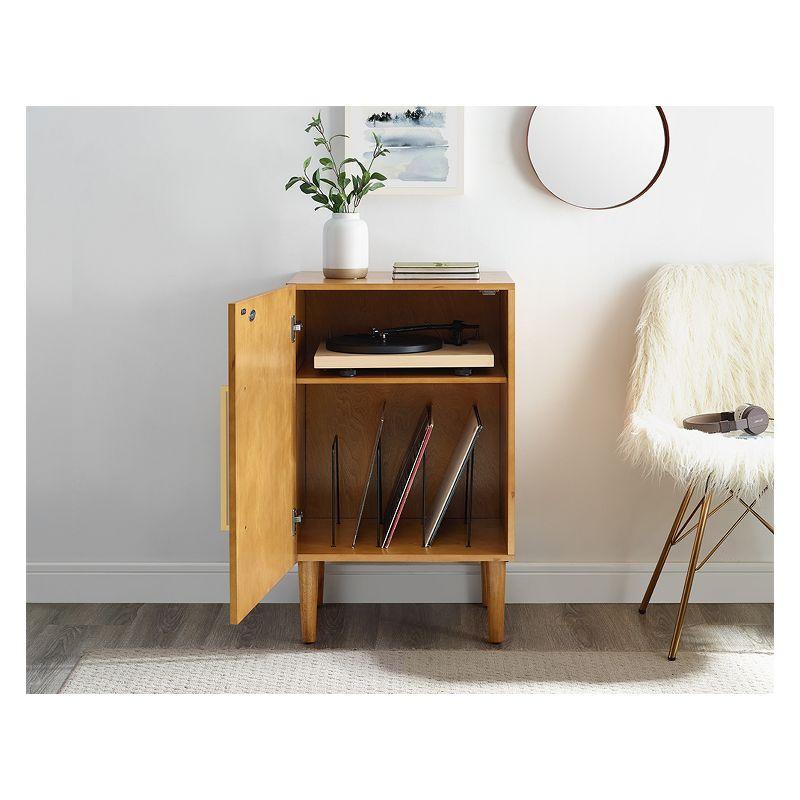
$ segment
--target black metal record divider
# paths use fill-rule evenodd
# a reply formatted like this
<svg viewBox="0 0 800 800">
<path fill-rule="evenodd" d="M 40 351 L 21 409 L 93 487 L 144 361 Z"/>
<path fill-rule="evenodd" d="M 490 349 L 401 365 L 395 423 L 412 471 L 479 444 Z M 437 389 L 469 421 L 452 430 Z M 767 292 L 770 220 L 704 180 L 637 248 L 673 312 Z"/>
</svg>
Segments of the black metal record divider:
<svg viewBox="0 0 800 800">
<path fill-rule="evenodd" d="M 382 447 L 382 433 L 377 443 L 376 464 L 376 546 L 380 548 L 382 541 Z"/>
<path fill-rule="evenodd" d="M 470 455 L 465 466 L 465 478 L 466 482 L 465 489 L 465 506 L 464 519 L 467 529 L 466 547 L 471 547 L 472 524 L 473 512 L 474 478 L 475 446 L 473 445 Z"/>
<path fill-rule="evenodd" d="M 336 530 L 337 524 L 341 524 L 340 509 L 340 490 L 339 467 L 339 443 L 338 434 L 334 436 L 331 451 L 331 547 L 336 547 Z"/>
<path fill-rule="evenodd" d="M 423 453 L 421 466 L 422 470 L 422 474 L 421 478 L 422 482 L 421 487 L 421 528 L 422 546 L 425 547 L 425 526 L 426 508 L 425 504 L 426 488 L 426 459 L 427 453 Z"/>
</svg>

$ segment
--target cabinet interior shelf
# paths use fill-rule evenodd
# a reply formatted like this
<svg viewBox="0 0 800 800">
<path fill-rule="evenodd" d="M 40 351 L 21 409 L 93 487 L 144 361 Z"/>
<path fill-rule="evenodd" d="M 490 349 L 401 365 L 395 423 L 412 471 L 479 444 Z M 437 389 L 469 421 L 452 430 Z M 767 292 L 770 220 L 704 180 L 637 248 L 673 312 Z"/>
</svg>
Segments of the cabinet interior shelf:
<svg viewBox="0 0 800 800">
<path fill-rule="evenodd" d="M 339 375 L 337 371 L 316 369 L 308 363 L 303 363 L 297 373 L 296 380 L 297 384 L 348 384 L 353 385 L 384 384 L 502 384 L 507 383 L 507 376 L 502 366 L 498 364 L 490 368 L 476 368 L 471 376 L 458 376 L 448 369 L 407 369 L 387 370 L 365 369 L 352 378 Z"/>
<path fill-rule="evenodd" d="M 412 518 L 401 518 L 389 548 L 377 548 L 375 518 L 362 520 L 356 548 L 351 548 L 355 519 L 342 519 L 336 531 L 336 547 L 331 546 L 331 518 L 303 520 L 298 534 L 297 557 L 299 561 L 385 562 L 451 562 L 455 561 L 476 562 L 491 560 L 508 560 L 505 525 L 501 519 L 473 519 L 471 546 L 466 548 L 466 524 L 460 519 L 446 519 L 433 545 L 427 549 L 422 546 L 421 520 Z"/>
</svg>

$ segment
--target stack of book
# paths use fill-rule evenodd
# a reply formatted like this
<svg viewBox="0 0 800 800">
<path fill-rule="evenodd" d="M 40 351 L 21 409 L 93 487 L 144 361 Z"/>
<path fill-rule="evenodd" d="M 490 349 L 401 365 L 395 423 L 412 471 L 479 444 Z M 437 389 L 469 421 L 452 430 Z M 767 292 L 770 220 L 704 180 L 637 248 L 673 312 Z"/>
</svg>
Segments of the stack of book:
<svg viewBox="0 0 800 800">
<path fill-rule="evenodd" d="M 393 270 L 393 280 L 478 280 L 480 275 L 478 262 L 395 262 Z"/>
</svg>

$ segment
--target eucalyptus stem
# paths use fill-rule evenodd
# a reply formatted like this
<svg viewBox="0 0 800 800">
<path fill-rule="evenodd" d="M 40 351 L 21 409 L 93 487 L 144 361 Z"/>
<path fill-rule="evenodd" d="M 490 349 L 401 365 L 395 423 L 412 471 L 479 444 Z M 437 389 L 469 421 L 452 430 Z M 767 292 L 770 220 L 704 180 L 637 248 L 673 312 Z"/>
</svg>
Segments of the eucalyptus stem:
<svg viewBox="0 0 800 800">
<path fill-rule="evenodd" d="M 371 174 L 372 166 L 377 156 L 376 154 L 377 146 L 376 147 L 373 151 L 373 156 L 368 167 L 367 168 L 367 172 Z M 360 203 L 362 198 L 360 195 L 355 197 L 354 204 L 354 212 Z"/>
<path fill-rule="evenodd" d="M 285 186 L 286 191 L 297 183 L 303 193 L 308 195 L 319 204 L 315 209 L 326 208 L 333 212 L 354 213 L 367 193 L 384 187 L 385 176 L 377 172 L 371 173 L 376 159 L 390 153 L 383 146 L 377 134 L 373 131 L 375 143 L 368 168 L 355 157 L 346 157 L 338 164 L 333 153 L 332 140 L 339 137 L 346 138 L 344 134 L 336 134 L 328 138 L 319 112 L 306 126 L 307 133 L 313 129 L 319 135 L 313 140 L 316 146 L 323 146 L 329 157 L 319 158 L 320 163 L 309 178 L 308 171 L 312 158 L 307 158 L 303 164 L 302 176 L 295 176 L 289 179 Z M 349 163 L 356 163 L 361 171 L 361 175 L 348 175 L 345 167 Z M 332 173 L 333 179 L 323 178 L 318 174 L 322 171 Z M 319 183 L 324 182 L 332 187 L 326 192 Z M 348 182 L 352 187 L 351 192 L 347 191 Z"/>
<path fill-rule="evenodd" d="M 346 214 L 350 212 L 346 190 L 341 188 L 339 181 L 340 168 L 337 165 L 332 149 L 332 139 L 328 139 L 325 135 L 324 126 L 320 118 L 319 125 L 319 129 L 320 135 L 324 141 L 324 145 L 330 157 L 333 166 L 333 170 L 338 188 L 338 192 L 342 198 Z"/>
<path fill-rule="evenodd" d="M 323 139 L 324 145 L 330 157 L 333 166 L 332 167 L 335 177 L 334 182 L 338 184 L 339 169 L 337 166 L 335 158 L 332 149 L 331 142 L 325 135 L 324 126 L 320 119 L 318 128 L 320 135 Z M 347 207 L 347 201 L 346 194 L 343 194 L 343 198 L 346 209 Z M 340 187 L 338 191 L 341 195 L 342 191 Z"/>
</svg>

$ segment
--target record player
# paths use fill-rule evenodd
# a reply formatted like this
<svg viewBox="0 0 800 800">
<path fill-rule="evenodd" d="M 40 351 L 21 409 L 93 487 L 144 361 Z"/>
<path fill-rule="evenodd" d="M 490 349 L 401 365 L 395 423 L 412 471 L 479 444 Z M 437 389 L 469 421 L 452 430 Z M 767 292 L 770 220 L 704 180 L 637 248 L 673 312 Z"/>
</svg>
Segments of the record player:
<svg viewBox="0 0 800 800">
<path fill-rule="evenodd" d="M 478 339 L 479 326 L 455 319 L 450 323 L 431 323 L 385 328 L 373 328 L 368 333 L 350 334 L 330 337 L 320 344 L 314 356 L 314 367 L 318 369 L 334 369 L 347 378 L 355 376 L 358 369 L 401 369 L 450 368 L 459 376 L 469 376 L 475 368 L 494 367 L 494 355 L 489 344 Z M 446 331 L 446 339 L 424 333 L 424 331 Z"/>
</svg>

